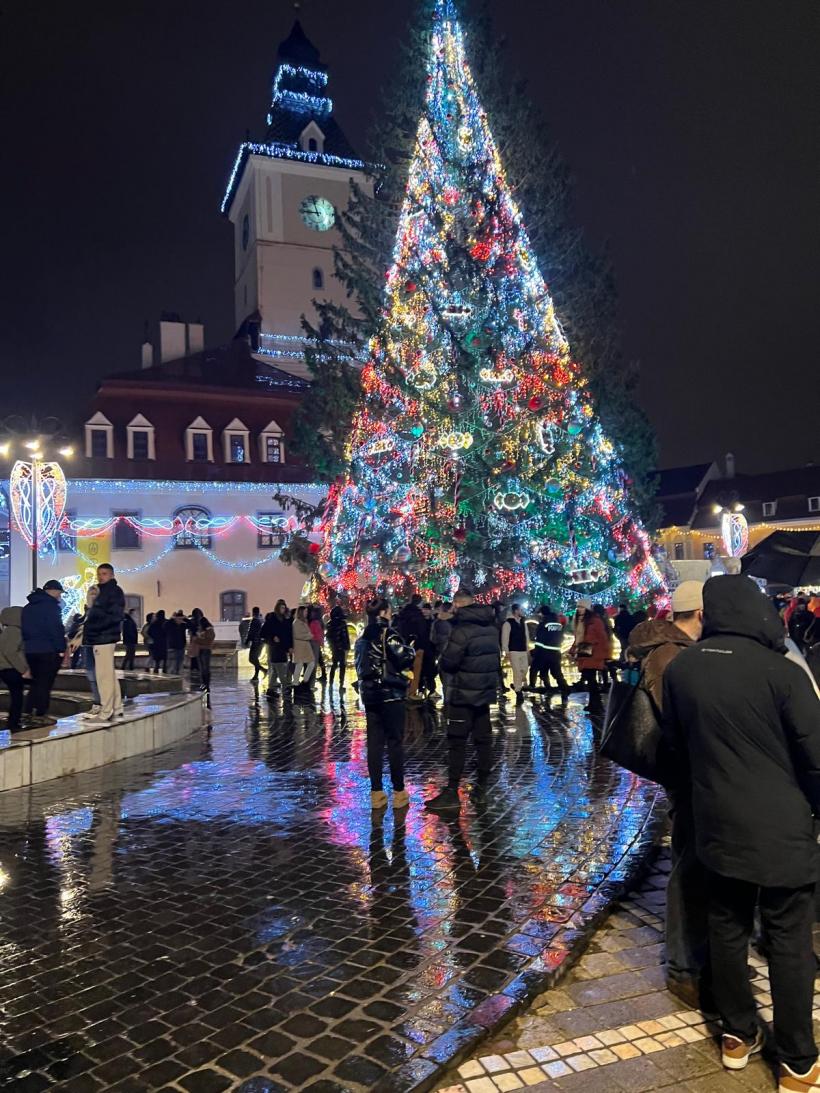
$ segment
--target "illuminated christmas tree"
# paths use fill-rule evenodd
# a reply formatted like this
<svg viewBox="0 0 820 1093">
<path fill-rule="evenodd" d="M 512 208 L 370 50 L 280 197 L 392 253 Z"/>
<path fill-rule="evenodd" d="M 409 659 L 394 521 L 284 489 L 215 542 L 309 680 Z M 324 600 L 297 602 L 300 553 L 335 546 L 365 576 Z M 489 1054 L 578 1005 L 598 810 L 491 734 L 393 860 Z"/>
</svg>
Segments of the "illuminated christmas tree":
<svg viewBox="0 0 820 1093">
<path fill-rule="evenodd" d="M 580 596 L 649 597 L 662 591 L 663 581 L 629 496 L 629 483 L 616 445 L 602 432 L 582 372 L 573 360 L 509 186 L 466 61 L 462 34 L 452 0 L 437 0 L 428 66 L 426 102 L 418 130 L 392 263 L 387 278 L 383 319 L 361 374 L 362 398 L 350 432 L 348 474 L 330 490 L 318 573 L 328 585 L 357 599 L 370 586 L 402 594 L 417 589 L 446 594 L 468 580 L 488 600 L 520 591 L 567 606 Z"/>
</svg>

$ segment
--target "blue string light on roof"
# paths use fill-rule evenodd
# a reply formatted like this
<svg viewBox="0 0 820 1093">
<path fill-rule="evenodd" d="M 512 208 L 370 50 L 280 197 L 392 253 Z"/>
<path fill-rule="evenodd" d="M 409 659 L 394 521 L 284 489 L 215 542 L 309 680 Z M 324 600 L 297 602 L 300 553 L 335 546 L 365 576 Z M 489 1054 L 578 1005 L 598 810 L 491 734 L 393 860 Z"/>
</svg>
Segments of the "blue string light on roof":
<svg viewBox="0 0 820 1093">
<path fill-rule="evenodd" d="M 271 158 L 292 160 L 332 167 L 345 168 L 358 171 L 367 169 L 365 162 L 359 159 L 339 156 L 317 151 L 304 151 L 292 145 L 281 142 L 272 142 L 265 144 L 244 141 L 240 146 L 232 169 L 220 209 L 223 213 L 227 211 L 233 198 L 235 187 L 245 161 L 248 155 L 257 155 Z"/>
<path fill-rule="evenodd" d="M 326 492 L 327 486 L 320 483 L 298 482 L 294 483 L 272 482 L 251 483 L 136 479 L 127 480 L 113 479 L 88 479 L 79 478 L 70 480 L 69 489 L 72 495 L 77 493 L 84 494 L 119 492 L 132 493 L 155 493 L 226 494 L 247 493 L 264 495 L 265 503 L 269 501 L 271 493 L 281 490 L 294 491 L 315 491 Z"/>
</svg>

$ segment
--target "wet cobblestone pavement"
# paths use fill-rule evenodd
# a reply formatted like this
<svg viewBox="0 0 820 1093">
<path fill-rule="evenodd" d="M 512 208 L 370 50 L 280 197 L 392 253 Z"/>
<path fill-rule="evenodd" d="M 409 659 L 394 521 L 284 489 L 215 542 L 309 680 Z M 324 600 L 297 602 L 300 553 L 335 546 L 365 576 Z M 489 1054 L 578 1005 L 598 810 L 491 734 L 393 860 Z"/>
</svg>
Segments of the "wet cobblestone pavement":
<svg viewBox="0 0 820 1093">
<path fill-rule="evenodd" d="M 653 839 L 662 813 L 656 790 L 596 757 L 590 724 L 579 705 L 494 710 L 496 777 L 486 805 L 475 807 L 466 793 L 461 817 L 446 820 L 424 811 L 421 801 L 440 785 L 445 758 L 443 733 L 429 708 L 409 710 L 406 744 L 410 810 L 371 814 L 366 771 L 363 717 L 348 690 L 349 712 L 248 707 L 249 686 L 215 686 L 213 730 L 170 750 L 0 797 L 0 1087 L 18 1090 L 162 1091 L 389 1090 L 432 1088 L 485 1037 L 569 966 Z"/>
<path fill-rule="evenodd" d="M 480 1045 L 474 1055 L 447 1074 L 439 1085 L 440 1093 L 499 1093 L 522 1089 L 545 1093 L 549 1090 L 572 1090 L 584 1093 L 736 1093 L 742 1091 L 774 1091 L 777 1087 L 772 1039 L 760 1056 L 753 1057 L 745 1071 L 732 1073 L 723 1069 L 718 1045 L 719 1027 L 666 990 L 663 962 L 663 926 L 670 859 L 668 849 L 661 853 L 650 873 L 628 897 L 617 901 L 603 926 L 596 931 L 585 954 L 558 988 L 543 993 L 525 1012 Z M 773 1013 L 767 964 L 752 947 L 748 963 L 760 1020 L 771 1024 Z M 815 985 L 814 1018 L 816 1039 L 820 1040 L 820 981 Z M 820 925 L 815 926 L 815 950 L 820 953 Z"/>
</svg>

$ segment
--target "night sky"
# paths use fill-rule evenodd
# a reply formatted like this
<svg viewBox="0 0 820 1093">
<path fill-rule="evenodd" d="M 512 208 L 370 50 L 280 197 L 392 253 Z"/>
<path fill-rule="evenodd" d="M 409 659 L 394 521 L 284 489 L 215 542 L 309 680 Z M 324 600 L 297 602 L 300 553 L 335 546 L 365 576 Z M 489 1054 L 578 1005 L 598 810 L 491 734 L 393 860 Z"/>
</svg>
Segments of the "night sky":
<svg viewBox="0 0 820 1093">
<path fill-rule="evenodd" d="M 621 299 L 625 352 L 642 363 L 642 401 L 658 432 L 664 466 L 708 460 L 733 449 L 742 472 L 819 460 L 820 341 L 820 5 L 814 0 L 506 0 L 497 4 L 497 30 L 510 38 L 510 60 L 522 74 L 575 176 L 577 217 L 595 247 L 609 241 Z M 261 139 L 278 42 L 288 33 L 295 12 L 285 0 L 140 0 L 136 3 L 5 0 L 0 18 L 2 261 L 0 268 L 0 367 L 4 411 L 54 413 L 81 421 L 99 377 L 138 366 L 144 319 L 156 320 L 164 308 L 204 322 L 209 345 L 232 335 L 232 229 L 218 211 L 227 176 L 246 127 Z M 330 68 L 336 115 L 357 147 L 389 77 L 411 0 L 304 0 L 299 17 Z"/>
</svg>

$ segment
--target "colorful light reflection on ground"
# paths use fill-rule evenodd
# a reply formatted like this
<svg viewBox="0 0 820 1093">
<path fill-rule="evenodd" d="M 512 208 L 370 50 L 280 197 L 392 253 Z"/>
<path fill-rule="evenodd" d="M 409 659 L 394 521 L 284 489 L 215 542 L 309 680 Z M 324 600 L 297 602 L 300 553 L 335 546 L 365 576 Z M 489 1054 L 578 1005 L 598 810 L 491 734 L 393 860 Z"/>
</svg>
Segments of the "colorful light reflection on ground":
<svg viewBox="0 0 820 1093">
<path fill-rule="evenodd" d="M 447 821 L 424 811 L 422 802 L 440 782 L 446 742 L 436 716 L 430 709 L 408 711 L 407 768 L 411 805 L 406 814 L 370 814 L 362 714 L 356 709 L 280 711 L 248 707 L 249 687 L 225 685 L 215 691 L 212 733 L 170 751 L 0 798 L 0 954 L 5 954 L 7 975 L 0 989 L 0 1080 L 29 1069 L 55 1084 L 88 1073 L 109 1089 L 128 1076 L 133 1088 L 157 1088 L 203 1069 L 241 1089 L 240 1079 L 267 1075 L 271 1088 L 300 1088 L 325 1078 L 349 1088 L 371 1088 L 389 1075 L 394 1088 L 410 1088 L 434 1075 L 464 1046 L 506 1014 L 542 976 L 561 966 L 647 847 L 659 809 L 657 791 L 596 757 L 592 728 L 580 707 L 495 711 L 497 780 L 485 808 L 467 803 L 460 817 Z"/>
</svg>

